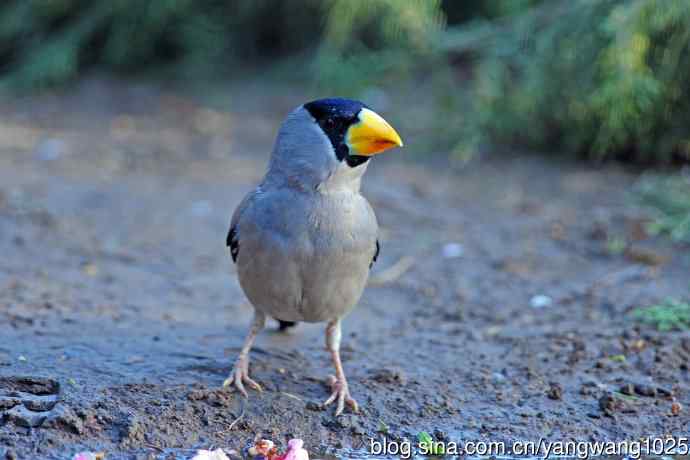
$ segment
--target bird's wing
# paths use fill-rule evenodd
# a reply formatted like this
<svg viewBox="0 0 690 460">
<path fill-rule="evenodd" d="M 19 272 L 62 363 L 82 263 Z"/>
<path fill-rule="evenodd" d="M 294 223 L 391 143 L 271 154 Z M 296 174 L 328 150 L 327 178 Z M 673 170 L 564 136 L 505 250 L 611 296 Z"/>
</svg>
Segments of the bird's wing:
<svg viewBox="0 0 690 460">
<path fill-rule="evenodd" d="M 371 269 L 374 264 L 377 260 L 380 252 L 380 243 L 378 239 L 376 241 L 376 249 L 372 259 L 370 263 L 369 268 Z"/>
<path fill-rule="evenodd" d="M 237 207 L 232 217 L 229 230 L 226 239 L 226 244 L 230 249 L 232 259 L 236 264 L 239 253 L 240 247 L 239 241 L 238 224 L 241 216 L 244 211 L 251 203 L 257 191 L 255 191 L 248 194 Z"/>
<path fill-rule="evenodd" d="M 226 240 L 226 244 L 230 249 L 230 251 L 233 262 L 237 263 L 237 259 L 239 252 L 239 242 L 237 236 L 237 229 L 236 225 L 231 225 Z"/>
</svg>

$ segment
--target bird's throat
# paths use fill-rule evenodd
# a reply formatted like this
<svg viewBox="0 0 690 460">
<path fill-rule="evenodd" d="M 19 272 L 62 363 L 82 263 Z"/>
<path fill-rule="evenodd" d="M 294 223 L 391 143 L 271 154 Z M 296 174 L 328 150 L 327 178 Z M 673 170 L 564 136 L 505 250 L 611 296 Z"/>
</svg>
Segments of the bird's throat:
<svg viewBox="0 0 690 460">
<path fill-rule="evenodd" d="M 345 159 L 346 163 L 351 167 L 356 167 L 361 165 L 367 162 L 371 157 L 367 156 L 357 155 L 352 155 L 346 154 Z"/>
</svg>

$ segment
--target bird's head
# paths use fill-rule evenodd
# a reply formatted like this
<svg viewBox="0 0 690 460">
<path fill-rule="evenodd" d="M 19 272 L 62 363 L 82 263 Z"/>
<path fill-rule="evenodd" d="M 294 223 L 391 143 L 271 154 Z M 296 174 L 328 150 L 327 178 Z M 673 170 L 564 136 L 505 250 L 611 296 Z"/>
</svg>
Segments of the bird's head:
<svg viewBox="0 0 690 460">
<path fill-rule="evenodd" d="M 350 180 L 358 181 L 366 168 L 366 163 L 371 157 L 394 147 L 402 146 L 403 142 L 398 134 L 382 117 L 362 103 L 354 100 L 339 98 L 318 99 L 304 104 L 293 111 L 284 122 L 278 135 L 271 162 L 271 170 L 305 181 L 310 185 L 319 185 L 325 181 L 346 182 Z"/>
<path fill-rule="evenodd" d="M 338 160 L 343 161 L 350 167 L 356 167 L 365 162 L 374 155 L 394 147 L 402 146 L 403 142 L 397 132 L 379 115 L 360 102 L 352 100 L 339 98 L 332 98 L 313 101 L 303 106 L 328 138 Z"/>
</svg>

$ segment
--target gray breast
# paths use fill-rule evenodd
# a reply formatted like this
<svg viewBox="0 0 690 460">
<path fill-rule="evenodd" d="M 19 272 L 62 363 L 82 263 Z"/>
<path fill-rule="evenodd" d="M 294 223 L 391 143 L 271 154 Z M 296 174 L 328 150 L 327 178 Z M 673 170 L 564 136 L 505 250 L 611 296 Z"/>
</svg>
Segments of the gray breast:
<svg viewBox="0 0 690 460">
<path fill-rule="evenodd" d="M 373 209 L 358 192 L 342 191 L 326 193 L 298 191 L 288 188 L 281 188 L 256 194 L 241 215 L 238 224 L 241 248 L 237 262 L 240 284 L 254 307 L 278 319 L 293 321 L 319 322 L 341 317 L 354 307 L 362 294 L 368 276 L 370 263 L 376 250 L 377 224 Z"/>
</svg>

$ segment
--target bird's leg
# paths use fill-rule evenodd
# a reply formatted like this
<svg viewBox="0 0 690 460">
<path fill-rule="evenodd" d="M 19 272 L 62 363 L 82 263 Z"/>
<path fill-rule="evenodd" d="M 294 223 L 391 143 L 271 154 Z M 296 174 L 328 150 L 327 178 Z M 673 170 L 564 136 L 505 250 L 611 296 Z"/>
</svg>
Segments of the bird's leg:
<svg viewBox="0 0 690 460">
<path fill-rule="evenodd" d="M 260 385 L 249 377 L 249 353 L 257 334 L 264 328 L 266 316 L 263 312 L 255 311 L 254 317 L 248 334 L 239 355 L 231 372 L 227 379 L 224 381 L 223 386 L 226 387 L 234 385 L 245 397 L 249 397 L 244 387 L 244 382 L 253 388 L 260 392 L 262 390 Z"/>
<path fill-rule="evenodd" d="M 326 330 L 326 345 L 329 352 L 331 353 L 336 373 L 336 376 L 329 376 L 329 380 L 332 390 L 331 396 L 325 401 L 324 405 L 328 405 L 337 400 L 336 416 L 340 415 L 343 411 L 346 402 L 352 408 L 354 412 L 358 412 L 358 403 L 350 396 L 348 384 L 342 365 L 339 352 L 341 336 L 341 327 L 340 318 L 328 323 Z"/>
</svg>

